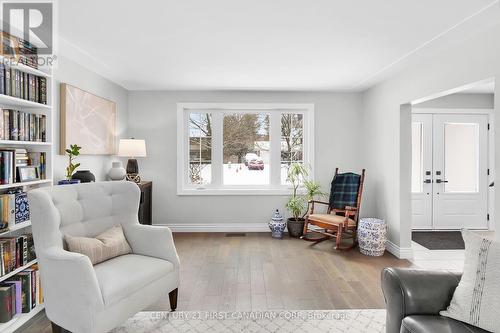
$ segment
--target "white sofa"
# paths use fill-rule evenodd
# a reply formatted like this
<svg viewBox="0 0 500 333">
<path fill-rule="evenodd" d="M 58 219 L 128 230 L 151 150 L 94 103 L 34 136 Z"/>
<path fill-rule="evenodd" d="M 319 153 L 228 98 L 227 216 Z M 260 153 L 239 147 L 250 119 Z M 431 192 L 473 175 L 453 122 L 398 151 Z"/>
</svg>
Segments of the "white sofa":
<svg viewBox="0 0 500 333">
<path fill-rule="evenodd" d="M 142 225 L 138 223 L 138 209 L 140 192 L 136 183 L 124 182 L 103 182 L 49 187 L 32 190 L 28 192 L 34 241 L 40 269 L 47 317 L 52 321 L 53 332 L 68 330 L 75 333 L 88 333 L 107 332 L 138 312 L 153 304 L 169 293 L 171 308 L 175 311 L 177 300 L 177 290 L 179 283 L 179 259 L 173 241 L 171 232 L 167 227 Z M 120 256 L 93 266 L 86 255 L 65 251 L 63 239 L 64 235 L 93 237 L 116 224 L 122 225 L 126 238 L 132 249 L 133 254 Z"/>
</svg>

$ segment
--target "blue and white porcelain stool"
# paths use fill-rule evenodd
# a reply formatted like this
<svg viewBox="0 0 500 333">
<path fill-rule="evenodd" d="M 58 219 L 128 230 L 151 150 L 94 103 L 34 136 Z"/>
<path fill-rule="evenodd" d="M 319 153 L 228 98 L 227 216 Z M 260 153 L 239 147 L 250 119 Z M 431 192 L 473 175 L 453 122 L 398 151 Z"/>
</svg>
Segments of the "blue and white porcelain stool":
<svg viewBox="0 0 500 333">
<path fill-rule="evenodd" d="M 360 251 L 362 253 L 369 256 L 382 256 L 384 253 L 386 244 L 387 228 L 385 220 L 374 218 L 361 218 L 359 223 L 358 230 L 358 239 Z"/>
</svg>

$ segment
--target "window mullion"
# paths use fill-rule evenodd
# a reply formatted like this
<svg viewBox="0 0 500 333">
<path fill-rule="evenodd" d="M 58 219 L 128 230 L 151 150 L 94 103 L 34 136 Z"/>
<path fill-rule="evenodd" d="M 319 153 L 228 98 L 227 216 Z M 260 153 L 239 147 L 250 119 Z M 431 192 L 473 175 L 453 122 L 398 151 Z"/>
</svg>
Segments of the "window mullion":
<svg viewBox="0 0 500 333">
<path fill-rule="evenodd" d="M 212 187 L 222 187 L 223 161 L 223 112 L 213 112 L 212 117 L 213 121 L 212 144 Z"/>
<path fill-rule="evenodd" d="M 273 187 L 280 186 L 281 182 L 281 118 L 281 114 L 278 110 L 270 113 L 270 150 L 271 154 L 270 163 L 270 185 Z"/>
</svg>

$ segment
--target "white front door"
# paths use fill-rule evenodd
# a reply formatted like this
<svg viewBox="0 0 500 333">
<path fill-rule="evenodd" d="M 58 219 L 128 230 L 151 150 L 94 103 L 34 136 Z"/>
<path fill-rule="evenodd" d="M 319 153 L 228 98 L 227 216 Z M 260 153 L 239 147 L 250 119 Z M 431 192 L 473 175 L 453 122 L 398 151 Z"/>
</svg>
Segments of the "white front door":
<svg viewBox="0 0 500 333">
<path fill-rule="evenodd" d="M 488 206 L 487 189 L 488 176 L 487 147 L 487 129 L 488 115 L 431 114 L 413 114 L 412 153 L 413 157 L 412 168 L 412 201 L 413 229 L 458 229 L 462 228 L 477 229 L 488 229 L 487 213 Z"/>
</svg>

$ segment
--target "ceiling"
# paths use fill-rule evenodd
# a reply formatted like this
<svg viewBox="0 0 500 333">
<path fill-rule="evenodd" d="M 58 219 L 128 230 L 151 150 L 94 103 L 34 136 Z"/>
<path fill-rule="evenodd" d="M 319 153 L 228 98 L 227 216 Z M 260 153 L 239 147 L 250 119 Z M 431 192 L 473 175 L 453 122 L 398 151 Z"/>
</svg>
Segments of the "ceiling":
<svg viewBox="0 0 500 333">
<path fill-rule="evenodd" d="M 500 7 L 497 0 L 348 0 L 185 0 L 143 1 L 121 0 L 74 0 L 58 2 L 59 53 L 72 59 L 131 90 L 301 90 L 360 91 L 377 83 L 412 60 L 416 60 L 437 45 L 442 46 L 481 31 L 498 22 Z"/>
</svg>

